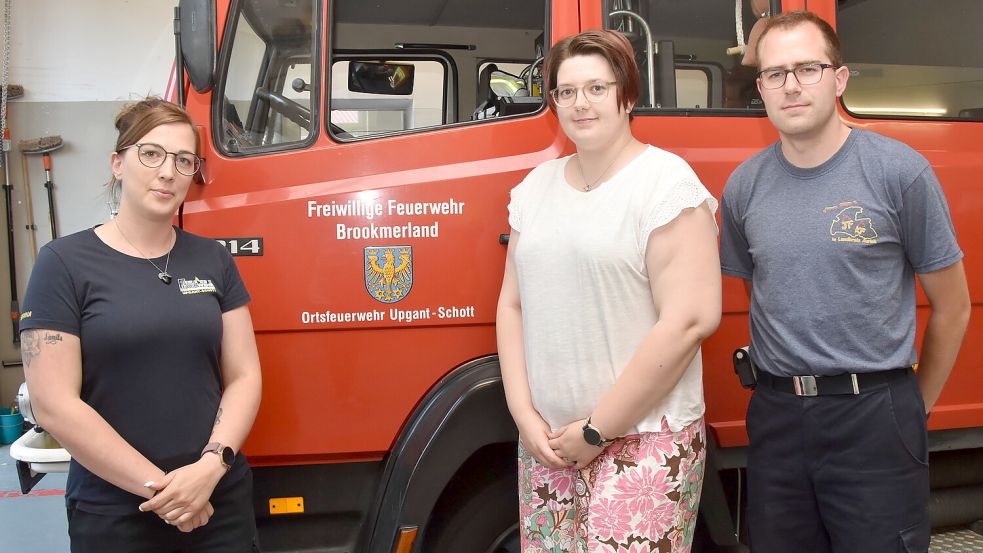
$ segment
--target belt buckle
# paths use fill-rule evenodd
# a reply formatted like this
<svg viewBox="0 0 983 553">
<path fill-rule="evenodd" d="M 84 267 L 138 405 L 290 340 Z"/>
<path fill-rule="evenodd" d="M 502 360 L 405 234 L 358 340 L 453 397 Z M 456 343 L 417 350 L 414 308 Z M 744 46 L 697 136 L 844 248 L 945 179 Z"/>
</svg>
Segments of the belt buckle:
<svg viewBox="0 0 983 553">
<path fill-rule="evenodd" d="M 818 395 L 818 391 L 816 377 L 812 375 L 805 375 L 803 376 L 793 376 L 792 378 L 795 395 L 800 396 L 806 396 L 810 397 Z"/>
</svg>

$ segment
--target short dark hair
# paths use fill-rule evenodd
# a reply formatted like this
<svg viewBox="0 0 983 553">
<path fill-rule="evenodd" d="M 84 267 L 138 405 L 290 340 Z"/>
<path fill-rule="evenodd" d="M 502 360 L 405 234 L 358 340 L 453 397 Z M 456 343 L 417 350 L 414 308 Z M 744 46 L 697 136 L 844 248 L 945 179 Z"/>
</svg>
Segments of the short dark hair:
<svg viewBox="0 0 983 553">
<path fill-rule="evenodd" d="M 809 23 L 815 25 L 821 33 L 826 43 L 826 53 L 834 67 L 842 66 L 843 62 L 840 42 L 834 30 L 828 22 L 811 12 L 800 10 L 785 13 L 767 18 L 766 24 L 759 37 L 756 48 L 758 63 L 760 70 L 760 47 L 766 35 L 774 29 L 791 29 Z"/>
<path fill-rule="evenodd" d="M 612 30 L 590 30 L 563 39 L 550 48 L 544 62 L 545 86 L 546 92 L 555 89 L 558 70 L 563 61 L 575 56 L 596 54 L 601 56 L 609 63 L 615 76 L 618 90 L 617 98 L 619 107 L 634 106 L 639 99 L 641 80 L 632 45 L 623 34 Z M 546 98 L 550 109 L 555 112 L 556 108 L 551 94 L 547 93 Z"/>
</svg>

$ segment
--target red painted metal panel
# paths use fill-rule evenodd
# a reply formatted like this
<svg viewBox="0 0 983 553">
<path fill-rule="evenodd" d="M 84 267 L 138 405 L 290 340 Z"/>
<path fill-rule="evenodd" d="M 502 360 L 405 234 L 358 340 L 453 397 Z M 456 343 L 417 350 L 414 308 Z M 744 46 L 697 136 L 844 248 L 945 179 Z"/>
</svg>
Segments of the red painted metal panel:
<svg viewBox="0 0 983 553">
<path fill-rule="evenodd" d="M 529 117 L 456 126 L 439 130 L 340 144 L 322 132 L 314 146 L 301 150 L 249 158 L 223 158 L 209 141 L 204 145 L 206 185 L 193 187 L 186 204 L 184 221 L 188 230 L 214 237 L 263 236 L 264 256 L 236 259 L 254 299 L 252 309 L 264 371 L 264 403 L 245 450 L 257 464 L 272 465 L 376 459 L 386 454 L 412 410 L 440 378 L 459 364 L 494 352 L 494 313 L 505 252 L 497 237 L 507 231 L 508 190 L 538 163 L 573 151 L 548 111 Z M 979 367 L 983 366 L 981 294 L 983 287 L 983 209 L 978 175 L 983 174 L 983 123 L 857 120 L 844 113 L 847 123 L 900 139 L 926 155 L 943 182 L 966 259 L 976 316 L 956 368 L 929 424 L 932 429 L 983 426 L 983 405 L 978 401 Z M 766 117 L 687 117 L 639 115 L 632 124 L 636 137 L 686 158 L 714 196 L 720 198 L 726 178 L 737 165 L 778 138 Z M 747 300 L 739 280 L 724 279 L 724 316 L 719 330 L 703 347 L 708 422 L 723 447 L 747 443 L 743 420 L 749 394 L 740 388 L 731 368 L 731 351 L 747 342 Z M 403 301 L 387 304 L 374 299 L 365 286 L 366 246 L 412 246 L 414 284 Z M 600 27 L 600 0 L 552 1 L 551 42 L 585 28 Z M 339 235 L 339 228 L 407 225 L 437 227 L 437 238 L 365 240 Z M 405 215 L 398 210 L 419 202 L 452 202 L 461 206 L 452 213 Z M 188 108 L 199 123 L 209 125 L 210 95 L 189 94 Z M 322 215 L 332 205 L 374 206 L 372 215 Z M 382 320 L 351 321 L 327 320 L 329 310 L 333 315 L 383 312 Z M 836 12 L 833 0 L 809 0 L 809 8 L 832 20 Z M 436 316 L 440 307 L 462 309 L 466 316 L 448 319 Z M 784 10 L 805 8 L 805 0 L 786 0 Z M 925 307 L 920 308 L 920 329 L 924 324 Z M 228 8 L 219 6 L 223 23 Z"/>
</svg>

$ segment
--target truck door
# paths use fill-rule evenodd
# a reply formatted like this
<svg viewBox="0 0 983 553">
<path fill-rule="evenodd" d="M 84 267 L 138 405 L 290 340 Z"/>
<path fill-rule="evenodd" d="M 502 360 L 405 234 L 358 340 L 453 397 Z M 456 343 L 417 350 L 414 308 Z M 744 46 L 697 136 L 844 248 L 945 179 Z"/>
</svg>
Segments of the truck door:
<svg viewBox="0 0 983 553">
<path fill-rule="evenodd" d="M 570 149 L 542 103 L 541 59 L 552 38 L 578 32 L 577 6 L 566 2 L 552 10 L 544 0 L 475 1 L 241 0 L 229 2 L 221 40 L 215 89 L 206 95 L 190 95 L 189 106 L 199 120 L 206 103 L 210 114 L 205 183 L 190 194 L 182 215 L 188 230 L 222 240 L 234 255 L 253 299 L 251 307 L 264 374 L 264 397 L 245 450 L 256 469 L 257 504 L 264 549 L 289 549 L 301 542 L 302 526 L 317 534 L 316 544 L 348 550 L 390 551 L 394 532 L 384 525 L 424 525 L 439 518 L 442 535 L 462 534 L 451 515 L 462 509 L 444 483 L 431 479 L 429 486 L 404 484 L 388 499 L 392 466 L 408 453 L 397 451 L 429 397 L 456 369 L 476 360 L 495 359 L 494 315 L 505 251 L 508 193 L 534 166 Z M 451 450 L 441 460 L 439 478 L 467 479 L 476 451 Z M 263 497 L 304 496 L 306 524 L 272 514 Z M 467 533 L 488 545 L 516 520 L 506 508 L 503 516 Z M 437 551 L 461 550 L 434 532 L 418 541 Z M 512 425 L 504 406 L 495 413 L 482 413 L 482 424 Z M 514 496 L 514 472 L 505 470 L 502 489 Z M 510 426 L 504 442 L 514 463 L 514 426 Z M 316 489 L 304 488 L 303 482 L 333 483 Z M 332 489 L 359 490 L 336 495 Z"/>
</svg>

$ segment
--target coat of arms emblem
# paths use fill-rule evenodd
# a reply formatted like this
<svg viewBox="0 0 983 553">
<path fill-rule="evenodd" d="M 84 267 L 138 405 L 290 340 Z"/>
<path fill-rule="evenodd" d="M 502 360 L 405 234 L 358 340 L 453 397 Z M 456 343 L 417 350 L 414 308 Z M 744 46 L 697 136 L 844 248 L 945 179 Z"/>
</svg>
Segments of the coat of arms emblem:
<svg viewBox="0 0 983 553">
<path fill-rule="evenodd" d="M 368 292 L 377 301 L 385 303 L 394 303 L 402 300 L 408 295 L 412 287 L 413 279 L 412 246 L 375 246 L 364 248 L 364 269 L 365 285 Z"/>
</svg>

